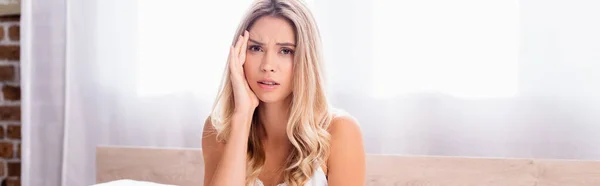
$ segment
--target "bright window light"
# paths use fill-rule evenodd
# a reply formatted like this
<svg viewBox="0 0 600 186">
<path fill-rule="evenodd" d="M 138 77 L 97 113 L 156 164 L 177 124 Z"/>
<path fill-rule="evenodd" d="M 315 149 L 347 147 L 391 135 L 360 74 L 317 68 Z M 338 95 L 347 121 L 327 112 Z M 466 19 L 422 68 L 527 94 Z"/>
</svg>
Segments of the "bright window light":
<svg viewBox="0 0 600 186">
<path fill-rule="evenodd" d="M 155 96 L 185 92 L 191 92 L 205 96 L 215 95 L 226 63 L 229 48 L 235 31 L 242 16 L 252 1 L 248 0 L 243 0 L 233 3 L 226 1 L 213 1 L 209 3 L 202 1 L 175 0 L 171 1 L 148 0 L 138 0 L 138 42 L 137 67 L 138 95 L 145 96 Z"/>
<path fill-rule="evenodd" d="M 415 1 L 409 0 L 391 1 L 379 0 L 374 2 L 374 69 L 373 96 L 381 98 L 391 97 L 406 94 L 427 92 L 432 93 L 442 93 L 457 97 L 470 98 L 508 97 L 516 95 L 518 91 L 519 12 L 518 1 L 514 0 L 423 0 Z"/>
</svg>

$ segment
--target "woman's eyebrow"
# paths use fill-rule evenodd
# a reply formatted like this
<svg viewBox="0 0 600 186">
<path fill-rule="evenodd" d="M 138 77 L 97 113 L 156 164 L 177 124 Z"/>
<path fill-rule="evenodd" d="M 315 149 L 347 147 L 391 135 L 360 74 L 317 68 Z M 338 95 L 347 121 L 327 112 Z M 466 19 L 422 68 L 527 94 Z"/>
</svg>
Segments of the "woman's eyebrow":
<svg viewBox="0 0 600 186">
<path fill-rule="evenodd" d="M 295 47 L 296 45 L 292 43 L 287 42 L 285 43 L 276 43 L 276 45 L 283 46 L 291 46 Z"/>
<path fill-rule="evenodd" d="M 255 40 L 249 38 L 249 41 L 252 42 L 253 42 L 259 45 L 264 45 L 264 44 Z"/>
<path fill-rule="evenodd" d="M 294 43 L 286 42 L 284 43 L 276 43 L 276 45 L 283 46 L 291 46 L 295 47 L 296 45 Z M 256 45 L 261 45 L 261 46 L 265 44 L 260 42 L 259 42 L 253 39 L 250 39 L 249 37 L 249 41 L 258 44 Z"/>
</svg>

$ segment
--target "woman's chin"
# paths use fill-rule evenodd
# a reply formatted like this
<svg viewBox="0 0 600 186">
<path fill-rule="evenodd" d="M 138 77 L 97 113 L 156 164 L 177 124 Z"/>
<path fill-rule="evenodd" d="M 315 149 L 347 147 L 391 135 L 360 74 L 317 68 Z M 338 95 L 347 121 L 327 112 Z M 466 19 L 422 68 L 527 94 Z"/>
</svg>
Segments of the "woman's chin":
<svg viewBox="0 0 600 186">
<path fill-rule="evenodd" d="M 267 93 L 267 94 L 256 95 L 261 103 L 274 103 L 279 102 L 284 100 L 283 96 L 274 95 L 274 94 Z"/>
<path fill-rule="evenodd" d="M 280 101 L 280 100 L 272 96 L 257 96 L 260 102 L 263 103 L 274 103 Z"/>
</svg>

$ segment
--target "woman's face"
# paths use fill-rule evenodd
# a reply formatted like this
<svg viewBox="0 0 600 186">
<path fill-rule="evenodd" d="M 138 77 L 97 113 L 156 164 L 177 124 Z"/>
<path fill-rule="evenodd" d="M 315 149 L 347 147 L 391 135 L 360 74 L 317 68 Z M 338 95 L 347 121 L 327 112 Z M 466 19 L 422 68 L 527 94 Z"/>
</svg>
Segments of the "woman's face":
<svg viewBox="0 0 600 186">
<path fill-rule="evenodd" d="M 292 82 L 295 45 L 295 37 L 292 25 L 284 19 L 271 16 L 264 16 L 256 20 L 249 31 L 249 38 L 246 59 L 244 66 L 244 71 L 249 85 L 260 101 L 267 103 L 278 102 L 286 99 L 292 93 Z"/>
</svg>

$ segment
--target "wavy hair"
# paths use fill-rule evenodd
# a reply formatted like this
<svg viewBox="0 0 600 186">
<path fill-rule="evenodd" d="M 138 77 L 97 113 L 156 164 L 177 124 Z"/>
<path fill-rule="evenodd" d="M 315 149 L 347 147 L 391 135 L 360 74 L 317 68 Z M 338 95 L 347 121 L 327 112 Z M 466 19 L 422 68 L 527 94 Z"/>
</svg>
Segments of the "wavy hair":
<svg viewBox="0 0 600 186">
<path fill-rule="evenodd" d="M 256 20 L 264 16 L 272 16 L 282 18 L 288 21 L 294 29 L 296 42 L 296 49 L 294 55 L 292 97 L 289 109 L 289 117 L 287 121 L 286 134 L 293 147 L 286 161 L 283 172 L 284 182 L 288 185 L 304 185 L 314 173 L 326 160 L 329 155 L 330 137 L 327 129 L 332 119 L 331 109 L 327 100 L 324 85 L 325 79 L 321 50 L 320 35 L 315 20 L 305 3 L 300 0 L 259 0 L 254 2 L 237 29 L 232 44 L 236 42 L 237 37 L 243 34 L 244 30 L 249 30 Z M 229 74 L 229 70 L 226 66 L 221 87 L 211 113 L 211 121 L 217 132 L 217 141 L 226 142 L 231 129 L 230 125 L 234 107 L 233 92 Z M 261 171 L 265 163 L 265 152 L 258 133 L 261 128 L 259 116 L 255 110 L 248 141 L 246 181 L 247 185 L 254 183 Z"/>
</svg>

